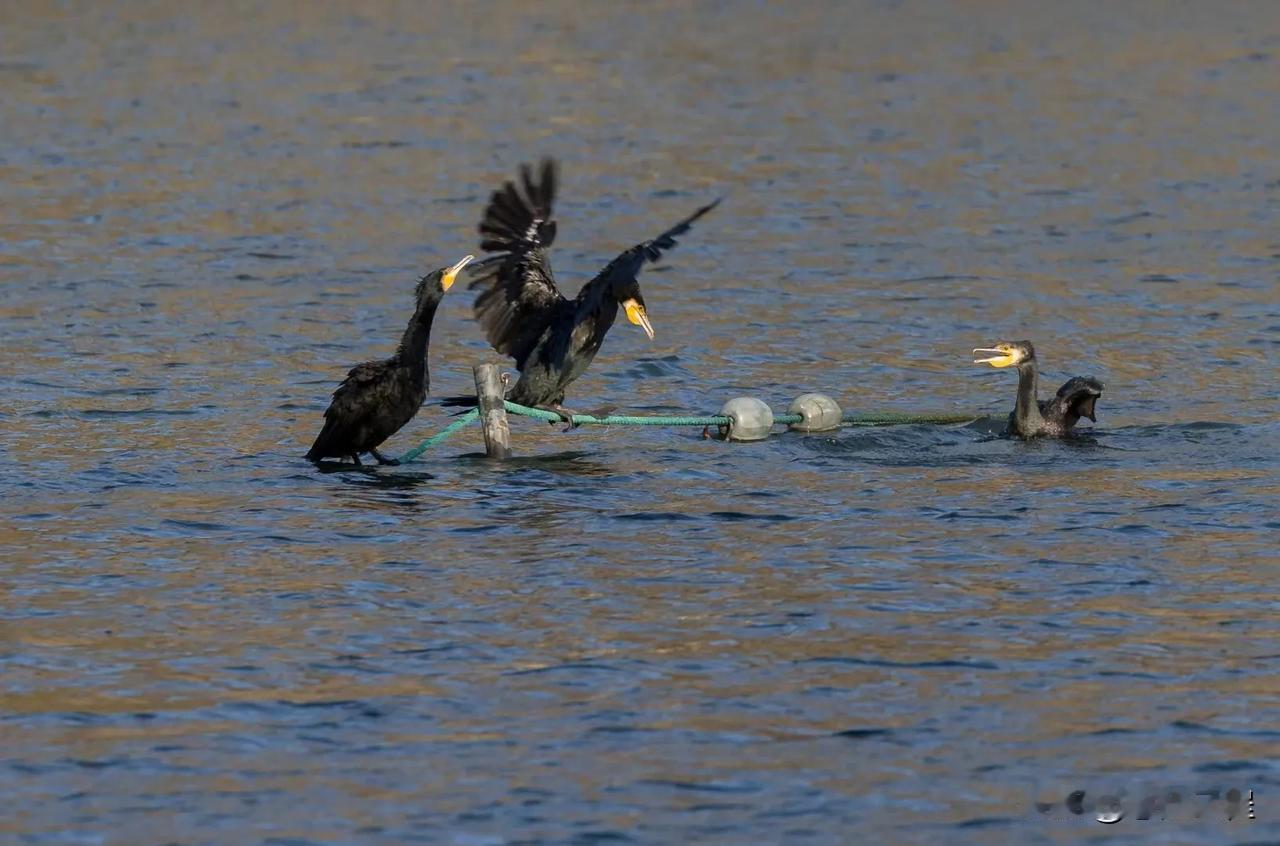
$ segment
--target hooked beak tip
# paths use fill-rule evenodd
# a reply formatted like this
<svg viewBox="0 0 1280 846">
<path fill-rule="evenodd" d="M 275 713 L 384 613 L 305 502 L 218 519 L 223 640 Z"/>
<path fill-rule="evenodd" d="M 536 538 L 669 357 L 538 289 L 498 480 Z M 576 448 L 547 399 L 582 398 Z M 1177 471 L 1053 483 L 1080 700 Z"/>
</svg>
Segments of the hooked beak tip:
<svg viewBox="0 0 1280 846">
<path fill-rule="evenodd" d="M 643 329 L 650 341 L 654 339 L 655 334 L 644 306 L 634 299 L 628 299 L 622 304 L 629 322 L 639 326 Z"/>
<path fill-rule="evenodd" d="M 468 255 L 451 267 L 446 270 L 441 280 L 442 287 L 446 292 L 450 289 L 460 271 L 475 258 L 473 255 Z"/>
</svg>

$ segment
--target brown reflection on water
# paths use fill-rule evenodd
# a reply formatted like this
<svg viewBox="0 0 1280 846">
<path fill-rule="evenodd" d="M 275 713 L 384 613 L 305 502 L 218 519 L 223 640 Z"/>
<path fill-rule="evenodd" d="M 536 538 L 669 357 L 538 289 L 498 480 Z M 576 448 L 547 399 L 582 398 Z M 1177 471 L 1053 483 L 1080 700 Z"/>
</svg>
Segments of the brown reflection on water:
<svg viewBox="0 0 1280 846">
<path fill-rule="evenodd" d="M 681 842 L 713 829 L 728 839 L 831 841 L 854 827 L 885 843 L 968 838 L 992 817 L 1019 843 L 1047 836 L 1031 815 L 1027 785 L 1044 778 L 1097 790 L 1108 778 L 1265 783 L 1264 727 L 1274 723 L 1276 325 L 1276 7 L 1196 4 L 459 4 L 27 5 L 0 25 L 0 433 L 0 645 L 7 781 L 21 812 L 0 822 L 16 838 L 119 831 L 117 843 L 150 839 L 154 804 L 171 840 L 199 838 L 213 817 L 239 842 L 271 836 L 350 842 L 377 825 L 387 841 L 525 830 L 554 842 L 591 829 Z M 734 447 L 673 431 L 580 431 L 516 424 L 519 461 L 502 468 L 459 455 L 480 448 L 473 431 L 413 468 L 319 473 L 300 460 L 331 390 L 351 363 L 391 352 L 418 275 L 474 249 L 478 209 L 518 162 L 545 152 L 565 160 L 556 272 L 572 291 L 612 255 L 723 192 L 729 199 L 643 280 L 658 338 L 619 325 L 573 398 L 641 410 L 716 410 L 727 396 L 752 392 L 782 406 L 804 389 L 831 389 L 853 410 L 1008 411 L 1016 380 L 970 363 L 969 349 L 999 338 L 1033 338 L 1051 390 L 1070 374 L 1094 373 L 1108 383 L 1094 445 L 1011 445 L 970 429 L 863 431 Z M 485 350 L 459 286 L 441 308 L 431 360 L 434 393 L 463 392 Z M 429 407 L 391 450 L 406 448 L 447 419 Z"/>
</svg>

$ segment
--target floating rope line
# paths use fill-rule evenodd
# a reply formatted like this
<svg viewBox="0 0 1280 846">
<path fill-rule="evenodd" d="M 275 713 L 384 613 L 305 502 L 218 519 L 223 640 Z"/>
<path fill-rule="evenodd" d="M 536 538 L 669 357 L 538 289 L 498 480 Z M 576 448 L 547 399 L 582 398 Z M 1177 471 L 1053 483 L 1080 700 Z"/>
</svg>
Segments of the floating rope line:
<svg viewBox="0 0 1280 846">
<path fill-rule="evenodd" d="M 635 416 L 613 415 L 598 418 L 591 415 L 574 414 L 571 418 L 573 425 L 636 426 L 713 426 L 730 425 L 731 418 L 719 415 L 709 416 Z M 507 413 L 553 422 L 565 422 L 565 416 L 548 410 L 529 407 L 508 401 L 503 401 Z"/>
<path fill-rule="evenodd" d="M 725 415 L 683 416 L 649 415 L 644 416 L 622 415 L 609 415 L 604 417 L 576 414 L 570 418 L 573 425 L 729 427 L 734 419 Z M 900 425 L 947 425 L 971 422 L 981 416 L 974 414 L 920 414 L 885 412 L 873 414 L 843 414 L 842 425 L 853 427 L 866 427 Z M 399 457 L 399 463 L 409 463 L 479 418 L 479 409 L 474 407 L 441 431 Z M 530 407 L 504 400 L 505 410 L 511 414 L 556 423 L 565 421 L 565 416 L 552 411 Z M 773 417 L 773 423 L 782 425 L 803 423 L 804 417 L 798 414 L 780 414 Z"/>
<path fill-rule="evenodd" d="M 398 459 L 399 463 L 409 463 L 415 460 L 424 452 L 451 436 L 479 418 L 479 411 L 477 407 L 468 411 L 457 420 L 435 435 L 423 441 L 416 447 L 401 455 Z"/>
<path fill-rule="evenodd" d="M 590 415 L 572 415 L 571 422 L 575 425 L 637 426 L 728 426 L 733 422 L 732 418 L 724 415 L 698 416 L 635 416 L 613 415 L 598 418 Z M 886 412 L 875 414 L 843 414 L 842 421 L 845 426 L 875 426 L 921 424 L 945 425 L 970 422 L 980 416 L 972 414 L 919 414 Z M 503 401 L 507 413 L 553 422 L 565 422 L 564 415 L 547 410 L 528 407 L 508 401 Z M 778 414 L 773 417 L 774 424 L 787 425 L 801 423 L 805 419 L 799 414 Z"/>
</svg>

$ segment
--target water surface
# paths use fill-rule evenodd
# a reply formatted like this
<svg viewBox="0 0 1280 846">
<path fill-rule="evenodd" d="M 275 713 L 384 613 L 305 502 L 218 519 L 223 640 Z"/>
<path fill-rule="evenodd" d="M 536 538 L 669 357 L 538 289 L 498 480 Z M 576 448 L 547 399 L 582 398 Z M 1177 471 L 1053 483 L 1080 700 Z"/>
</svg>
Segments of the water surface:
<svg viewBox="0 0 1280 846">
<path fill-rule="evenodd" d="M 0 27 L 0 575 L 6 600 L 0 610 L 0 840 L 18 843 L 843 843 L 1262 842 L 1280 837 L 1277 454 L 1280 235 L 1276 236 L 1280 7 L 1194 4 L 541 4 L 494 4 L 36 5 L 8 10 Z M 571 292 L 613 255 L 724 192 L 729 199 L 643 280 L 657 339 L 620 324 L 570 399 L 637 412 L 710 412 L 741 392 L 784 406 L 802 391 L 826 389 L 853 411 L 973 412 L 989 419 L 973 426 L 864 429 L 739 446 L 701 439 L 695 429 L 560 430 L 517 420 L 513 463 L 487 463 L 473 429 L 408 467 L 316 469 L 302 459 L 334 385 L 355 361 L 389 354 L 408 315 L 416 276 L 476 250 L 474 227 L 487 195 L 523 161 L 546 152 L 564 160 L 556 272 Z M 1023 336 L 1036 341 L 1049 389 L 1078 372 L 1106 382 L 1098 426 L 1077 442 L 1013 443 L 990 435 L 1014 396 L 1014 374 L 971 365 L 970 348 Z M 487 353 L 460 285 L 443 302 L 431 355 L 434 394 L 461 393 Z M 1214 805 L 1198 820 L 1134 820 L 1141 795 L 1170 787 L 1255 790 L 1256 821 Z M 1129 815 L 1113 827 L 1061 808 L 1071 790 L 1122 795 Z M 430 407 L 388 447 L 398 453 L 447 423 Z"/>
</svg>

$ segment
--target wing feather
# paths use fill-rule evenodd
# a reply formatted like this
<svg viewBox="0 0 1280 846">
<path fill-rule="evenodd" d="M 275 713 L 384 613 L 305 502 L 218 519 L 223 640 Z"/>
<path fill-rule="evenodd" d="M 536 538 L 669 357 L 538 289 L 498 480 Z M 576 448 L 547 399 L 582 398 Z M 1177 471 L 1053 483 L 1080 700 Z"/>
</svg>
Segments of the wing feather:
<svg viewBox="0 0 1280 846">
<path fill-rule="evenodd" d="M 387 361 L 372 361 L 359 364 L 352 368 L 333 394 L 331 402 L 324 415 L 325 423 L 307 455 L 312 460 L 346 455 L 357 448 L 352 442 L 355 432 L 366 417 L 377 412 L 377 403 L 372 390 L 389 367 Z"/>
<path fill-rule="evenodd" d="M 493 193 L 478 228 L 482 236 L 481 249 L 495 254 L 472 266 L 470 288 L 479 291 L 473 307 L 474 314 L 496 351 L 513 356 L 520 367 L 566 301 L 556 286 L 547 254 L 557 230 L 551 216 L 556 187 L 556 165 L 548 158 L 543 162 L 539 179 L 535 180 L 530 165 L 520 167 L 520 187 L 510 181 Z"/>
<path fill-rule="evenodd" d="M 1105 386 L 1097 378 L 1076 376 L 1070 379 L 1059 388 L 1052 402 L 1058 414 L 1073 423 L 1081 417 L 1085 417 L 1096 423 L 1096 401 L 1101 396 Z"/>
<path fill-rule="evenodd" d="M 327 419 L 330 415 L 352 419 L 362 416 L 369 399 L 369 390 L 389 369 L 385 361 L 371 361 L 359 364 L 352 368 L 333 394 L 331 404 L 325 415 Z"/>
<path fill-rule="evenodd" d="M 696 221 L 717 207 L 724 198 L 717 198 L 657 236 L 632 247 L 617 256 L 594 278 L 582 288 L 577 297 L 580 306 L 592 303 L 607 289 L 613 285 L 633 280 L 646 262 L 657 262 L 665 250 L 673 249 L 677 244 L 676 238 L 688 232 Z"/>
</svg>

